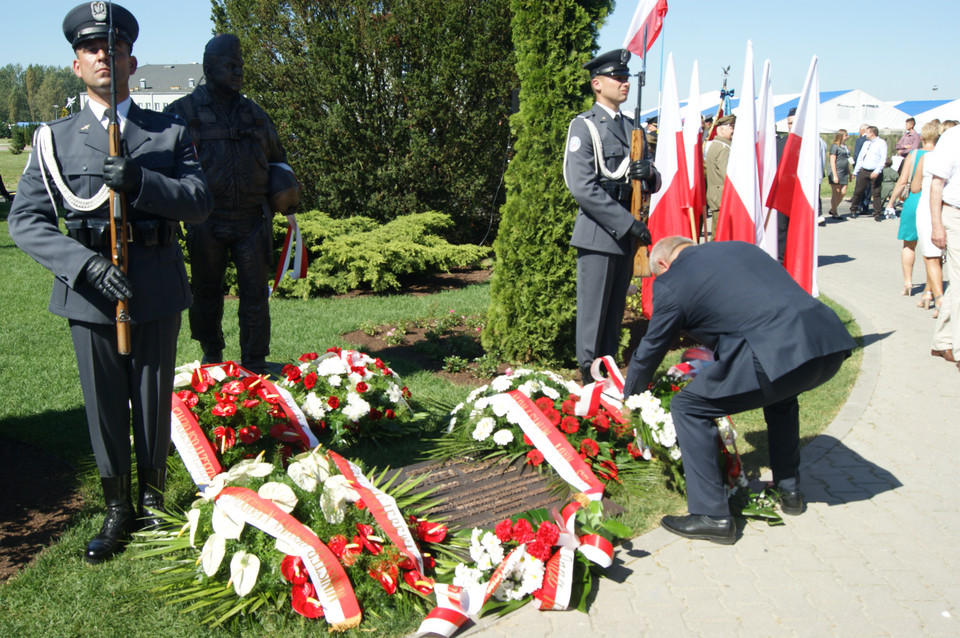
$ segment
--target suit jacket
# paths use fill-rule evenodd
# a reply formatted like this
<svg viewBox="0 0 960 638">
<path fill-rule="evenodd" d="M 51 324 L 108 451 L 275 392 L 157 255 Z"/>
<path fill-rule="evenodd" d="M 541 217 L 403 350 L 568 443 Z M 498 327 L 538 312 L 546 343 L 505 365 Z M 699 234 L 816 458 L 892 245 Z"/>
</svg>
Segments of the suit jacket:
<svg viewBox="0 0 960 638">
<path fill-rule="evenodd" d="M 611 172 L 616 170 L 630 154 L 630 140 L 628 132 L 633 130 L 633 120 L 627 115 L 623 125 L 615 121 L 603 107 L 595 104 L 592 109 L 575 117 L 569 127 L 564 160 L 564 176 L 567 187 L 579 205 L 579 209 L 571 241 L 571 246 L 618 255 L 632 254 L 633 242 L 629 232 L 634 220 L 629 210 L 601 187 L 601 175 L 596 168 L 594 144 L 585 120 L 591 120 L 597 128 L 602 146 L 602 162 Z M 660 176 L 656 174 L 655 183 L 649 186 L 655 192 L 660 187 Z"/>
<path fill-rule="evenodd" d="M 738 241 L 708 243 L 683 249 L 666 272 L 654 280 L 653 312 L 648 330 L 632 357 L 627 374 L 625 393 L 634 394 L 645 390 L 662 359 L 680 332 L 684 331 L 715 353 L 716 362 L 706 367 L 689 386 L 697 394 L 712 398 L 727 397 L 760 389 L 756 366 L 757 362 L 768 378 L 774 381 L 805 363 L 819 357 L 853 349 L 855 344 L 842 323 L 833 311 L 807 293 L 787 274 L 786 270 L 757 246 Z"/>
<path fill-rule="evenodd" d="M 140 193 L 127 195 L 128 220 L 132 222 L 165 219 L 198 223 L 206 217 L 212 207 L 212 199 L 186 127 L 174 116 L 141 109 L 132 102 L 122 136 L 127 152 L 144 170 Z M 50 312 L 75 320 L 96 323 L 114 323 L 116 307 L 86 281 L 83 271 L 87 261 L 97 252 L 60 232 L 57 212 L 52 205 L 42 178 L 35 149 L 19 182 L 17 197 L 8 217 L 10 235 L 16 244 L 55 275 L 49 307 Z M 129 313 L 133 322 L 143 323 L 178 313 L 190 305 L 191 295 L 178 241 L 161 246 L 144 246 L 134 241 L 129 244 L 128 276 L 134 293 L 129 302 Z M 76 114 L 51 123 L 57 162 L 64 180 L 74 194 L 84 199 L 92 196 L 102 187 L 102 167 L 109 148 L 107 132 L 88 107 Z M 66 219 L 109 219 L 107 203 L 95 211 L 79 212 L 60 202 L 66 209 Z M 50 179 L 51 192 L 61 200 L 57 187 Z"/>
</svg>

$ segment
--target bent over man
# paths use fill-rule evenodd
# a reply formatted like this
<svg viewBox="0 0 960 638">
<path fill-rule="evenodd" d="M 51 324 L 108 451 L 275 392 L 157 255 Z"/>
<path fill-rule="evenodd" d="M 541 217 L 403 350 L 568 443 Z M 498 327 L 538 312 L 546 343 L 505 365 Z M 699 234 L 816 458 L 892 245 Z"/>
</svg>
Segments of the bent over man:
<svg viewBox="0 0 960 638">
<path fill-rule="evenodd" d="M 174 117 L 141 109 L 130 100 L 127 82 L 138 66 L 131 52 L 139 31 L 137 21 L 125 8 L 112 3 L 115 44 L 115 67 L 108 53 L 109 15 L 106 3 L 98 2 L 77 6 L 64 19 L 62 31 L 76 52 L 72 70 L 86 84 L 89 100 L 81 112 L 40 128 L 9 217 L 9 231 L 16 244 L 55 275 L 49 310 L 68 319 L 76 355 L 92 446 L 100 473 L 107 513 L 99 534 L 86 547 L 85 560 L 98 564 L 116 551 L 125 537 L 138 526 L 160 524 L 150 510 L 160 510 L 170 438 L 170 411 L 180 314 L 191 303 L 189 285 L 178 241 L 180 221 L 198 223 L 206 217 L 213 203 L 187 130 Z M 110 262 L 110 219 L 105 186 L 124 194 L 128 203 L 128 267 L 126 273 Z M 110 157 L 107 130 L 111 74 L 116 84 L 117 114 L 125 157 Z M 130 355 L 119 355 L 115 322 L 117 301 L 129 299 Z M 130 408 L 139 481 L 138 513 L 131 504 Z M 58 228 L 57 204 L 66 208 L 66 236 Z"/>
</svg>

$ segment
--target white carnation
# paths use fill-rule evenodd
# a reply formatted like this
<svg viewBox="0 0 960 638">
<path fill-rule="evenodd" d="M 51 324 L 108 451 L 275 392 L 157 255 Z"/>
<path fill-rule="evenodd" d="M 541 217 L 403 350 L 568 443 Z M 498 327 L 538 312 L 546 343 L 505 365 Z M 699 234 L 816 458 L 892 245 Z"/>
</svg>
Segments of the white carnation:
<svg viewBox="0 0 960 638">
<path fill-rule="evenodd" d="M 478 422 L 472 434 L 473 438 L 478 441 L 484 441 L 491 435 L 496 424 L 495 420 L 490 417 L 485 417 Z"/>
<path fill-rule="evenodd" d="M 391 382 L 388 386 L 386 392 L 389 400 L 393 403 L 399 403 L 402 398 L 402 391 L 400 387 L 396 384 Z"/>
<path fill-rule="evenodd" d="M 370 404 L 361 398 L 360 395 L 354 392 L 349 392 L 347 396 L 347 405 L 342 410 L 343 414 L 349 419 L 354 422 L 358 422 L 362 418 L 368 415 L 370 411 Z"/>
<path fill-rule="evenodd" d="M 302 407 L 307 416 L 315 420 L 320 420 L 325 416 L 327 409 L 327 405 L 323 398 L 317 396 L 315 392 L 310 392 L 306 397 L 301 407 Z"/>
<path fill-rule="evenodd" d="M 318 375 L 329 377 L 333 375 L 341 375 L 347 373 L 349 370 L 343 361 L 339 357 L 331 356 L 317 361 L 316 371 Z"/>
<path fill-rule="evenodd" d="M 496 432 L 493 436 L 493 441 L 498 445 L 503 446 L 507 445 L 513 441 L 514 437 L 513 433 L 509 430 L 504 429 Z"/>
<path fill-rule="evenodd" d="M 478 585 L 483 580 L 484 576 L 483 572 L 478 569 L 470 567 L 462 563 L 456 565 L 453 584 L 463 588 L 467 588 Z"/>
<path fill-rule="evenodd" d="M 512 378 L 505 376 L 499 376 L 491 382 L 490 386 L 494 390 L 498 392 L 505 392 L 511 387 L 512 383 Z"/>
<path fill-rule="evenodd" d="M 333 375 L 327 378 L 328 384 L 332 387 L 337 387 L 341 386 L 342 382 L 340 375 Z"/>
</svg>

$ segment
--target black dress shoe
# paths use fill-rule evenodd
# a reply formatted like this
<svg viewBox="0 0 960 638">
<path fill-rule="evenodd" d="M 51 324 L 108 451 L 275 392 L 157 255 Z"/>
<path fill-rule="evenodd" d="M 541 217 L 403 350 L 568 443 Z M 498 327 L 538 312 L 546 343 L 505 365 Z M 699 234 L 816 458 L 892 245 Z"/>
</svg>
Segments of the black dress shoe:
<svg viewBox="0 0 960 638">
<path fill-rule="evenodd" d="M 151 530 L 158 529 L 164 525 L 164 519 L 158 514 L 163 512 L 166 467 L 158 469 L 142 470 L 138 468 L 139 488 L 137 519 L 140 530 Z"/>
<path fill-rule="evenodd" d="M 779 493 L 779 500 L 782 512 L 785 514 L 794 516 L 799 515 L 803 512 L 804 506 L 803 494 L 798 490 L 786 490 L 777 488 Z"/>
<path fill-rule="evenodd" d="M 661 519 L 661 526 L 671 532 L 686 538 L 706 540 L 721 544 L 733 544 L 736 540 L 736 526 L 732 517 L 715 517 L 703 515 L 689 515 L 685 516 L 666 516 Z"/>
</svg>

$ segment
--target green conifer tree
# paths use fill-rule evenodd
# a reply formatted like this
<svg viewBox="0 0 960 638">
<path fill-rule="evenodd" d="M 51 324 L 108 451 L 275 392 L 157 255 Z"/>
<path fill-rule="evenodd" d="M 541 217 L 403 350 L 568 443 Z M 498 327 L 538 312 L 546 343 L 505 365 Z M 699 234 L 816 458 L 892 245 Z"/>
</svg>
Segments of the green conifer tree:
<svg viewBox="0 0 960 638">
<path fill-rule="evenodd" d="M 497 259 L 491 286 L 491 301 L 482 342 L 488 351 L 497 351 L 507 359 L 523 362 L 537 361 L 546 364 L 570 364 L 574 361 L 576 298 L 575 252 L 569 245 L 577 208 L 564 183 L 561 165 L 569 120 L 592 106 L 587 76 L 582 67 L 595 51 L 598 25 L 611 9 L 611 0 L 558 0 L 547 3 L 530 0 L 512 0 L 512 27 L 517 73 L 521 83 L 519 112 L 510 118 L 515 137 L 515 153 L 506 175 L 507 199 L 501 210 L 501 221 L 494 247 Z"/>
</svg>

